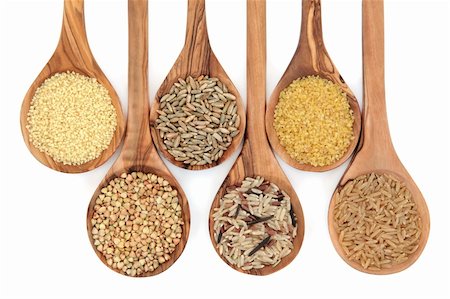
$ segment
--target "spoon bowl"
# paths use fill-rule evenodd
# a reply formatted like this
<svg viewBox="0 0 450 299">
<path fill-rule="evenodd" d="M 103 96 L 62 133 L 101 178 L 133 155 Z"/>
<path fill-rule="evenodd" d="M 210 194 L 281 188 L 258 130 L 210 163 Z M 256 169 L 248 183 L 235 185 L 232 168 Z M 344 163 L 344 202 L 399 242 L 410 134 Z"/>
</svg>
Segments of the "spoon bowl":
<svg viewBox="0 0 450 299">
<path fill-rule="evenodd" d="M 130 173 L 134 171 L 154 174 L 167 180 L 178 192 L 179 203 L 182 209 L 183 227 L 180 243 L 176 245 L 175 250 L 170 254 L 171 258 L 153 271 L 142 273 L 140 277 L 154 276 L 168 269 L 181 255 L 188 239 L 190 227 L 190 215 L 188 202 L 182 188 L 161 160 L 156 149 L 153 144 L 148 123 L 149 108 L 148 95 L 148 5 L 147 0 L 129 0 L 128 4 L 129 10 L 129 80 L 128 84 L 129 92 L 128 98 L 129 108 L 128 127 L 122 152 L 94 193 L 87 211 L 87 231 L 92 247 L 102 262 L 111 269 L 123 275 L 123 273 L 109 266 L 104 256 L 96 248 L 92 234 L 92 225 L 91 220 L 93 216 L 97 198 L 103 188 L 113 179 L 118 177 L 123 173 Z"/>
<path fill-rule="evenodd" d="M 69 173 L 79 173 L 88 171 L 100 166 L 108 160 L 114 153 L 118 147 L 123 137 L 125 129 L 125 122 L 119 98 L 116 92 L 96 62 L 90 49 L 87 39 L 84 22 L 84 0 L 64 0 L 64 13 L 62 29 L 59 41 L 55 52 L 30 87 L 22 103 L 20 119 L 22 134 L 26 145 L 35 158 L 44 165 L 57 171 Z M 85 163 L 81 165 L 66 165 L 62 163 L 54 161 L 50 156 L 36 148 L 30 141 L 29 133 L 26 127 L 28 122 L 27 119 L 33 97 L 38 87 L 48 78 L 58 73 L 66 72 L 67 71 L 73 71 L 88 77 L 94 78 L 106 88 L 110 96 L 117 115 L 117 126 L 108 148 L 103 151 L 98 158 Z"/>
<path fill-rule="evenodd" d="M 87 213 L 87 219 L 86 224 L 89 240 L 98 258 L 107 266 L 114 271 L 120 274 L 124 273 L 108 265 L 107 260 L 104 255 L 100 252 L 94 244 L 95 240 L 93 238 L 92 231 L 93 227 L 91 221 L 95 212 L 94 208 L 96 204 L 96 200 L 101 193 L 101 189 L 107 186 L 110 181 L 121 176 L 122 173 L 140 172 L 147 173 L 151 173 L 163 178 L 168 181 L 171 186 L 178 191 L 179 204 L 181 205 L 183 221 L 184 222 L 180 243 L 176 246 L 174 251 L 170 255 L 170 259 L 162 264 L 152 272 L 145 272 L 141 275 L 136 277 L 147 277 L 156 275 L 162 273 L 174 264 L 183 252 L 188 239 L 190 227 L 190 217 L 189 206 L 184 191 L 176 180 L 160 159 L 155 148 L 153 148 L 151 154 L 149 154 L 148 161 L 151 161 L 151 166 L 150 163 L 129 163 L 121 156 L 114 164 L 100 184 L 94 193 L 90 202 Z"/>
<path fill-rule="evenodd" d="M 187 27 L 185 44 L 181 52 L 172 68 L 157 92 L 150 114 L 150 124 L 152 136 L 158 149 L 166 159 L 176 166 L 192 170 L 200 170 L 210 168 L 220 164 L 231 156 L 235 150 L 239 147 L 243 137 L 246 123 L 245 112 L 240 94 L 222 67 L 211 48 L 208 36 L 206 23 L 205 4 L 205 0 L 188 0 L 188 6 Z M 168 93 L 174 83 L 178 82 L 179 78 L 185 79 L 189 76 L 195 78 L 202 75 L 207 75 L 211 77 L 217 77 L 228 89 L 236 98 L 237 113 L 240 117 L 239 134 L 234 137 L 231 144 L 219 159 L 210 164 L 198 165 L 189 165 L 177 160 L 165 149 L 163 141 L 156 126 L 156 121 L 159 116 L 157 112 L 160 106 L 160 100 L 164 95 Z"/>
<path fill-rule="evenodd" d="M 266 125 L 267 135 L 274 151 L 287 163 L 291 166 L 298 169 L 307 171 L 320 172 L 331 170 L 339 166 L 347 160 L 352 154 L 357 144 L 361 129 L 361 117 L 359 105 L 356 98 L 339 73 L 336 67 L 333 63 L 325 47 L 322 35 L 321 12 L 321 5 L 320 0 L 302 0 L 302 18 L 300 39 L 295 53 L 285 72 L 271 95 L 267 108 L 266 119 Z M 291 157 L 286 150 L 281 144 L 274 127 L 274 112 L 279 100 L 280 93 L 296 79 L 313 75 L 326 79 L 338 85 L 346 93 L 349 104 L 354 116 L 353 133 L 354 139 L 350 144 L 346 152 L 340 159 L 329 165 L 323 166 L 316 166 L 301 163 Z"/>
<path fill-rule="evenodd" d="M 357 153 L 358 155 L 352 163 L 352 167 L 347 170 L 333 194 L 329 207 L 328 216 L 328 224 L 330 236 L 335 249 L 343 260 L 349 265 L 355 269 L 362 272 L 379 275 L 384 274 L 391 274 L 403 271 L 414 263 L 418 259 L 426 245 L 429 233 L 429 215 L 427 206 L 422 194 L 406 170 L 398 159 L 390 159 L 393 167 L 375 168 L 368 169 L 366 165 L 369 153 L 365 151 Z M 364 268 L 361 264 L 348 258 L 339 241 L 339 236 L 337 228 L 334 221 L 334 211 L 337 199 L 337 195 L 348 182 L 360 176 L 368 173 L 383 174 L 387 174 L 404 183 L 410 192 L 415 203 L 422 222 L 421 236 L 418 249 L 408 257 L 408 260 L 402 263 L 393 264 L 391 268 L 385 268 L 378 270 L 373 270 L 368 268 Z"/>
<path fill-rule="evenodd" d="M 243 273 L 255 275 L 267 275 L 275 272 L 287 266 L 297 255 L 302 245 L 304 234 L 304 219 L 301 205 L 295 191 L 286 176 L 283 172 L 271 150 L 265 134 L 264 118 L 266 97 L 266 29 L 265 25 L 266 9 L 266 1 L 256 0 L 247 0 L 247 106 L 247 117 L 248 125 L 246 129 L 246 138 L 241 152 L 219 190 L 214 199 L 210 210 L 209 221 L 209 230 L 211 241 L 216 251 L 223 261 L 236 270 Z M 214 209 L 219 207 L 220 200 L 227 192 L 227 187 L 240 184 L 247 177 L 254 177 L 261 176 L 275 184 L 289 195 L 291 199 L 291 205 L 297 219 L 297 234 L 293 241 L 293 248 L 290 254 L 282 258 L 281 262 L 274 267 L 266 266 L 260 269 L 243 270 L 232 265 L 223 257 L 219 253 L 214 235 Z"/>
<path fill-rule="evenodd" d="M 351 163 L 339 183 L 331 199 L 328 214 L 328 226 L 331 239 L 336 250 L 343 260 L 352 267 L 362 272 L 373 274 L 390 274 L 402 271 L 410 266 L 418 259 L 424 248 L 428 238 L 430 226 L 430 219 L 428 209 L 424 198 L 419 189 L 401 162 L 396 153 L 390 137 L 386 112 L 384 77 L 384 22 L 383 1 L 377 0 L 363 0 L 363 51 L 364 73 L 364 92 L 363 131 L 358 150 Z M 409 256 L 406 261 L 398 264 L 393 264 L 391 268 L 386 268 L 378 270 L 364 269 L 361 264 L 349 259 L 340 244 L 337 227 L 334 221 L 334 210 L 336 202 L 337 194 L 348 182 L 362 175 L 371 173 L 390 175 L 404 183 L 410 192 L 415 203 L 422 223 L 421 234 L 417 250 Z"/>
<path fill-rule="evenodd" d="M 254 275 L 268 275 L 277 272 L 291 263 L 300 251 L 304 236 L 304 218 L 301 204 L 295 191 L 280 167 L 273 154 L 267 156 L 268 167 L 264 167 L 252 161 L 252 154 L 255 150 L 251 145 L 249 141 L 245 140 L 242 151 L 232 167 L 217 193 L 212 203 L 209 214 L 209 228 L 210 238 L 214 248 L 221 259 L 232 268 L 242 273 Z M 270 266 L 266 266 L 260 269 L 244 270 L 229 263 L 225 257 L 221 256 L 217 247 L 217 242 L 214 233 L 214 218 L 215 208 L 219 208 L 221 199 L 227 192 L 227 188 L 231 186 L 239 186 L 246 177 L 262 176 L 268 181 L 277 185 L 280 189 L 285 191 L 290 196 L 291 202 L 291 206 L 297 219 L 297 234 L 293 241 L 293 248 L 290 254 L 282 258 L 279 264 L 274 267 Z M 260 0 L 249 0 L 252 1 L 262 1 Z"/>
</svg>

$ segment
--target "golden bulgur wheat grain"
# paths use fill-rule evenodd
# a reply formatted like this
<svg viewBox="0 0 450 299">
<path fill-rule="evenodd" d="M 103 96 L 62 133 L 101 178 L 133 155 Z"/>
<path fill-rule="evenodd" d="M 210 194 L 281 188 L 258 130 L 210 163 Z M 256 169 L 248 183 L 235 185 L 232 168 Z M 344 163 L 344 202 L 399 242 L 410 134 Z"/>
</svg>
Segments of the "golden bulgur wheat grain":
<svg viewBox="0 0 450 299">
<path fill-rule="evenodd" d="M 279 100 L 274 113 L 274 128 L 281 144 L 292 158 L 301 163 L 316 166 L 324 166 L 329 165 L 340 159 L 346 152 L 352 141 L 355 137 L 353 133 L 354 116 L 345 93 L 337 84 L 317 76 L 309 76 L 295 80 L 279 94 Z"/>
</svg>

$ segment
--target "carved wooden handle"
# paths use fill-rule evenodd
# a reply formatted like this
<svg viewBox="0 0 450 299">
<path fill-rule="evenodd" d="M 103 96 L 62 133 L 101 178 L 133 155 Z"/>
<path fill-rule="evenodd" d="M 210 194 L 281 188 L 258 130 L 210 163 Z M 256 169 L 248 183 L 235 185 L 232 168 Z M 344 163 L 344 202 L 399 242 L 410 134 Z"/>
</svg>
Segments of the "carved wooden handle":
<svg viewBox="0 0 450 299">
<path fill-rule="evenodd" d="M 129 161 L 135 165 L 143 165 L 148 158 L 152 144 L 149 127 L 149 108 L 148 83 L 148 0 L 129 0 L 128 4 L 129 6 L 129 60 L 128 93 L 128 112 L 127 131 L 125 136 L 124 147 L 121 156 L 125 161 Z"/>
<path fill-rule="evenodd" d="M 248 0 L 247 3 L 247 90 L 247 138 L 252 145 L 252 148 L 256 149 L 266 144 L 268 145 L 265 129 L 265 124 L 264 120 L 265 114 L 266 92 L 266 2 L 259 0 Z"/>
<path fill-rule="evenodd" d="M 313 41 L 321 47 L 323 46 L 322 24 L 321 15 L 321 0 L 302 0 L 302 11 L 301 34 L 301 39 L 300 45 L 307 45 L 309 41 Z"/>
<path fill-rule="evenodd" d="M 87 41 L 87 37 L 85 28 L 84 11 L 84 0 L 64 0 L 64 8 L 63 23 L 61 35 L 60 43 L 66 39 L 68 39 L 65 44 L 77 44 L 79 49 L 85 47 L 89 48 Z"/>
<path fill-rule="evenodd" d="M 208 64 L 211 53 L 211 51 L 207 29 L 205 6 L 205 0 L 188 0 L 188 11 L 185 43 L 183 52 L 187 54 L 185 58 L 188 61 L 192 70 L 202 70 L 203 73 L 197 75 L 207 74 L 208 68 Z"/>
<path fill-rule="evenodd" d="M 364 125 L 364 144 L 368 146 L 378 144 L 391 145 L 391 141 L 389 131 L 386 111 L 385 92 L 384 59 L 384 9 L 383 0 L 363 0 L 363 55 L 364 97 L 364 115 L 363 119 Z"/>
<path fill-rule="evenodd" d="M 324 43 L 322 30 L 321 7 L 321 0 L 302 0 L 302 13 L 301 32 L 298 47 L 296 51 L 297 58 L 296 63 L 300 69 L 309 74 L 328 74 L 332 77 L 336 77 L 339 81 L 339 76 L 328 54 Z"/>
</svg>

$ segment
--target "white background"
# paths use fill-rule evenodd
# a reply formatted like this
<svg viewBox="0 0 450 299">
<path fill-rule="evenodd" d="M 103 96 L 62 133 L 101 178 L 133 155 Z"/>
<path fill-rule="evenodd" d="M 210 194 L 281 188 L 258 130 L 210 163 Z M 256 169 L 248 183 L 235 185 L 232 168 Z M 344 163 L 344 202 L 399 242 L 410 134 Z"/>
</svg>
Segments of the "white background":
<svg viewBox="0 0 450 299">
<path fill-rule="evenodd" d="M 392 136 L 398 154 L 422 191 L 430 209 L 431 229 L 428 244 L 419 260 L 410 268 L 400 273 L 387 276 L 374 276 L 358 272 L 344 263 L 335 251 L 329 238 L 326 217 L 330 197 L 347 164 L 326 173 L 311 173 L 299 171 L 279 161 L 300 198 L 304 210 L 306 230 L 304 242 L 297 258 L 286 268 L 270 276 L 258 277 L 241 274 L 231 269 L 216 255 L 209 238 L 207 223 L 210 204 L 238 153 L 221 166 L 205 171 L 191 172 L 168 165 L 182 186 L 189 200 L 192 216 L 190 237 L 184 252 L 177 262 L 164 273 L 151 278 L 135 279 L 116 274 L 101 263 L 90 246 L 86 230 L 86 210 L 93 192 L 118 154 L 101 167 L 88 173 L 74 175 L 59 173 L 42 166 L 28 151 L 22 139 L 19 123 L 20 104 L 27 90 L 55 49 L 60 32 L 63 1 L 1 1 L 0 13 L 1 87 L 0 204 L 0 298 L 212 298 L 291 298 L 295 296 L 307 298 L 450 298 L 450 266 L 449 215 L 450 211 L 449 172 L 449 54 L 449 1 L 409 1 L 389 0 L 385 5 L 386 69 L 387 108 Z M 125 112 L 127 105 L 127 0 L 86 0 L 85 7 L 87 33 L 94 56 L 120 96 Z M 361 1 L 323 0 L 323 31 L 328 52 L 358 99 L 362 100 Z M 211 44 L 223 66 L 245 100 L 246 90 L 245 1 L 207 0 L 207 18 Z M 184 41 L 186 16 L 186 1 L 151 0 L 149 6 L 149 68 L 150 94 L 152 98 L 180 52 Z M 301 0 L 280 1 L 270 0 L 267 7 L 267 91 L 269 96 L 293 55 L 298 40 L 301 15 Z"/>
</svg>

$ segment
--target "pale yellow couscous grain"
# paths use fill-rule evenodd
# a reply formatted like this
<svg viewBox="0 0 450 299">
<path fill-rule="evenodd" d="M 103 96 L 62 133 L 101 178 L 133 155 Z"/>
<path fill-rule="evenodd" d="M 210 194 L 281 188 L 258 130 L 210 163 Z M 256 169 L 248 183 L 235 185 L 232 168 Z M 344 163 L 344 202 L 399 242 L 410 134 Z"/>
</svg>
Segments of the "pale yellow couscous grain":
<svg viewBox="0 0 450 299">
<path fill-rule="evenodd" d="M 112 139 L 117 126 L 117 114 L 107 89 L 95 79 L 73 72 L 68 71 L 63 73 L 58 73 L 46 79 L 36 91 L 29 109 L 26 128 L 29 132 L 29 140 L 36 148 L 50 156 L 53 160 L 68 165 L 80 165 L 95 159 L 99 157 L 102 151 L 108 147 Z"/>
<path fill-rule="evenodd" d="M 337 84 L 317 76 L 309 76 L 295 80 L 280 93 L 279 100 L 274 113 L 274 128 L 281 144 L 292 158 L 301 163 L 316 166 L 324 166 L 332 164 L 343 156 L 354 138 L 353 130 L 354 116 L 345 93 Z"/>
</svg>

